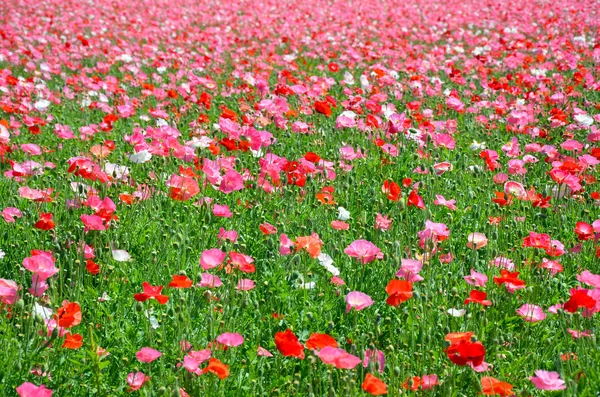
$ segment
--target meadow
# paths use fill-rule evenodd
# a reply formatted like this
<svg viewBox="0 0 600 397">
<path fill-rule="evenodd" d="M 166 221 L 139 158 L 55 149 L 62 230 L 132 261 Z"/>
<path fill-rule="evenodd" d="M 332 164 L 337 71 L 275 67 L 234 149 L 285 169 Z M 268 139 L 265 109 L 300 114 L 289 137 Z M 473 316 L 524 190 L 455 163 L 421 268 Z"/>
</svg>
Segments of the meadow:
<svg viewBox="0 0 600 397">
<path fill-rule="evenodd" d="M 600 185 L 600 2 L 585 0 L 432 0 L 231 1 L 155 0 L 0 0 L 0 395 L 25 397 L 100 396 L 445 396 L 600 396 Z"/>
</svg>

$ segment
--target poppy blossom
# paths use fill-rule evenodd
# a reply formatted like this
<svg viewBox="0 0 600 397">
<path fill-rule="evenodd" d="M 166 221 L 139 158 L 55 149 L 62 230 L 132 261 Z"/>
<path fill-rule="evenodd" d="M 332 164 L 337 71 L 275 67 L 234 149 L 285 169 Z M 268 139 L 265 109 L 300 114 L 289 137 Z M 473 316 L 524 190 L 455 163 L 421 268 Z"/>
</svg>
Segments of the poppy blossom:
<svg viewBox="0 0 600 397">
<path fill-rule="evenodd" d="M 375 302 L 368 295 L 358 291 L 354 291 L 347 294 L 345 301 L 346 300 L 347 305 L 346 310 L 347 314 L 353 307 L 357 311 L 361 310 L 372 305 Z"/>
<path fill-rule="evenodd" d="M 594 308 L 596 304 L 596 300 L 589 295 L 588 290 L 579 288 L 577 289 L 571 289 L 570 293 L 571 295 L 569 300 L 565 303 L 563 307 L 565 311 L 572 313 L 576 312 L 580 308 L 590 309 Z"/>
<path fill-rule="evenodd" d="M 338 345 L 337 341 L 332 337 L 330 335 L 318 333 L 312 333 L 306 343 L 306 348 L 313 350 L 318 350 L 328 346 L 336 348 Z"/>
<path fill-rule="evenodd" d="M 162 353 L 154 349 L 147 347 L 143 347 L 137 352 L 136 353 L 136 357 L 140 362 L 149 363 L 156 360 L 157 359 L 162 355 Z"/>
<path fill-rule="evenodd" d="M 304 359 L 305 356 L 304 351 L 304 347 L 299 341 L 295 334 L 288 328 L 285 332 L 277 332 L 275 335 L 275 343 L 277 348 L 284 356 L 289 357 L 289 356 Z"/>
<path fill-rule="evenodd" d="M 365 379 L 362 384 L 361 388 L 366 392 L 374 396 L 379 395 L 383 395 L 387 394 L 387 387 L 385 383 L 376 377 L 367 372 Z"/>
<path fill-rule="evenodd" d="M 62 348 L 71 349 L 75 350 L 80 348 L 83 344 L 83 339 L 81 335 L 79 334 L 72 334 L 69 332 L 67 332 L 65 338 Z"/>
<path fill-rule="evenodd" d="M 143 373 L 141 372 L 132 373 L 134 372 L 128 374 L 126 381 L 129 386 L 128 391 L 135 391 L 140 389 L 150 378 Z"/>
<path fill-rule="evenodd" d="M 49 389 L 47 389 L 45 385 L 37 386 L 29 382 L 25 382 L 16 388 L 16 391 L 19 397 L 52 397 L 53 391 Z"/>
<path fill-rule="evenodd" d="M 389 296 L 385 302 L 392 306 L 397 306 L 401 303 L 406 301 L 411 298 L 413 294 L 412 289 L 412 282 L 407 281 L 403 280 L 392 279 L 386 287 L 386 292 Z"/>
<path fill-rule="evenodd" d="M 193 285 L 193 281 L 186 276 L 187 275 L 174 275 L 172 276 L 172 280 L 168 285 L 168 287 L 175 288 L 189 288 Z"/>
<path fill-rule="evenodd" d="M 466 304 L 471 303 L 476 303 L 480 304 L 484 306 L 491 306 L 492 302 L 491 301 L 486 299 L 487 297 L 487 293 L 483 291 L 476 290 L 472 290 L 470 293 L 469 298 L 465 299 L 464 303 Z"/>
<path fill-rule="evenodd" d="M 54 221 L 53 220 L 53 214 L 51 213 L 40 213 L 40 218 L 34 225 L 35 228 L 46 231 L 49 230 L 53 229 L 56 225 Z"/>
<path fill-rule="evenodd" d="M 203 374 L 209 372 L 214 374 L 218 376 L 222 380 L 228 377 L 230 373 L 228 365 L 224 364 L 219 360 L 215 358 L 210 358 L 208 366 L 203 370 Z"/>
<path fill-rule="evenodd" d="M 560 379 L 560 375 L 556 372 L 552 372 L 541 370 L 536 370 L 535 373 L 535 377 L 529 377 L 529 379 L 534 385 L 538 390 L 544 390 L 553 391 L 562 390 L 566 389 L 566 385 L 564 380 Z"/>
<path fill-rule="evenodd" d="M 515 394 L 512 389 L 512 385 L 506 382 L 499 381 L 498 379 L 491 377 L 483 377 L 481 380 L 482 391 L 483 395 L 490 396 L 498 396 L 505 397 L 514 396 Z"/>
<path fill-rule="evenodd" d="M 379 248 L 374 244 L 366 240 L 356 240 L 344 249 L 344 253 L 352 257 L 358 258 L 363 265 L 367 263 L 371 262 L 376 259 L 383 259 L 383 254 Z"/>
<path fill-rule="evenodd" d="M 223 345 L 231 347 L 241 346 L 239 345 L 243 344 L 244 340 L 243 336 L 237 333 L 224 333 L 220 335 L 219 335 L 216 340 Z"/>
<path fill-rule="evenodd" d="M 143 302 L 149 299 L 155 299 L 161 304 L 166 304 L 170 297 L 160 294 L 164 286 L 153 286 L 146 282 L 142 283 L 144 293 L 138 293 L 133 296 L 136 301 Z"/>
<path fill-rule="evenodd" d="M 70 302 L 64 301 L 61 308 L 59 308 L 55 317 L 59 326 L 65 328 L 70 328 L 77 325 L 81 323 L 82 317 L 81 308 L 79 304 L 75 302 Z"/>
<path fill-rule="evenodd" d="M 352 369 L 362 362 L 359 358 L 349 353 L 342 349 L 329 346 L 326 346 L 320 350 L 317 355 L 323 362 L 327 364 L 332 365 L 339 369 Z"/>
</svg>

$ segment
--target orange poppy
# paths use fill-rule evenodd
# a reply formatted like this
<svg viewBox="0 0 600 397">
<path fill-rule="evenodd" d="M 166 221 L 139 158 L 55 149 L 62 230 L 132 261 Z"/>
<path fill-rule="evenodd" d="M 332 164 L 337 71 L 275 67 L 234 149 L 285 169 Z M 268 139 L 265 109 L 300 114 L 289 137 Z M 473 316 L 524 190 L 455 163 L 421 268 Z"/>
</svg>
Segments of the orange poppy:
<svg viewBox="0 0 600 397">
<path fill-rule="evenodd" d="M 215 358 L 211 358 L 209 361 L 209 365 L 203 370 L 203 374 L 204 373 L 210 372 L 216 375 L 222 380 L 228 377 L 230 373 L 228 365 L 224 364 L 219 360 Z"/>
<path fill-rule="evenodd" d="M 482 389 L 482 394 L 489 396 L 499 396 L 503 397 L 514 396 L 515 394 L 512 389 L 512 385 L 506 382 L 499 381 L 498 379 L 491 377 L 484 377 L 481 379 Z"/>
<path fill-rule="evenodd" d="M 376 377 L 367 372 L 366 377 L 362 385 L 362 389 L 368 393 L 372 395 L 382 395 L 387 394 L 387 387 L 385 383 Z"/>
</svg>

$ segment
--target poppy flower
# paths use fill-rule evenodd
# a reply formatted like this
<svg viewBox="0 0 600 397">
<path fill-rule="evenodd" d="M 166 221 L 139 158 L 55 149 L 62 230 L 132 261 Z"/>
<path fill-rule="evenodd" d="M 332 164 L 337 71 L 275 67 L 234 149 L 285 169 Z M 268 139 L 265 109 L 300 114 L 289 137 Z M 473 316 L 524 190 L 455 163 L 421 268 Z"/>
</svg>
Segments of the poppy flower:
<svg viewBox="0 0 600 397">
<path fill-rule="evenodd" d="M 69 302 L 65 301 L 60 309 L 59 308 L 55 316 L 58 326 L 65 328 L 70 328 L 77 325 L 81 323 L 82 317 L 81 308 L 79 304 L 75 302 Z"/>
<path fill-rule="evenodd" d="M 514 396 L 515 394 L 512 389 L 512 385 L 508 383 L 500 381 L 498 379 L 491 377 L 483 377 L 481 380 L 482 389 L 482 393 L 487 396 L 498 396 L 505 397 Z"/>
<path fill-rule="evenodd" d="M 538 390 L 546 390 L 553 391 L 562 390 L 566 389 L 566 385 L 564 380 L 562 380 L 557 372 L 552 372 L 541 370 L 537 370 L 535 373 L 536 377 L 529 377 L 529 379 L 534 385 Z"/>
<path fill-rule="evenodd" d="M 277 348 L 284 356 L 289 357 L 289 356 L 304 359 L 305 356 L 304 351 L 304 347 L 299 341 L 295 334 L 288 328 L 285 332 L 277 332 L 275 335 L 275 343 Z"/>
<path fill-rule="evenodd" d="M 382 192 L 386 194 L 388 199 L 392 201 L 398 201 L 402 197 L 401 190 L 399 186 L 399 185 L 392 181 L 385 180 L 383 185 L 382 188 Z"/>
<path fill-rule="evenodd" d="M 99 274 L 100 270 L 100 269 L 99 265 L 94 262 L 90 259 L 86 259 L 86 269 L 90 274 L 95 275 Z"/>
<path fill-rule="evenodd" d="M 486 351 L 486 350 L 482 343 L 478 341 L 474 342 L 471 339 L 474 333 L 468 332 L 464 333 L 453 333 L 446 335 L 445 341 L 450 342 L 450 346 L 447 347 L 445 351 L 449 359 L 454 363 L 460 366 L 471 364 L 474 366 L 482 365 Z"/>
<path fill-rule="evenodd" d="M 401 303 L 406 301 L 411 298 L 413 294 L 412 289 L 412 282 L 407 281 L 403 280 L 392 279 L 386 287 L 386 292 L 389 296 L 385 302 L 392 306 L 397 306 Z"/>
<path fill-rule="evenodd" d="M 376 259 L 383 259 L 383 254 L 379 248 L 374 244 L 366 240 L 356 240 L 344 249 L 344 253 L 352 257 L 358 258 L 363 265 L 367 263 L 371 262 Z"/>
<path fill-rule="evenodd" d="M 364 381 L 361 386 L 364 391 L 374 396 L 379 395 L 383 395 L 387 394 L 387 387 L 385 383 L 376 377 L 367 372 L 367 374 Z"/>
<path fill-rule="evenodd" d="M 65 338 L 62 348 L 70 349 L 74 349 L 75 350 L 80 348 L 83 344 L 83 339 L 81 335 L 79 334 L 72 334 L 68 332 L 67 331 Z"/>
<path fill-rule="evenodd" d="M 168 285 L 168 287 L 175 288 L 190 288 L 194 282 L 185 275 L 174 275 L 172 276 L 172 280 Z"/>
<path fill-rule="evenodd" d="M 528 304 L 524 304 L 517 310 L 517 314 L 519 314 L 525 321 L 532 322 L 538 322 L 543 320 L 547 317 L 542 308 L 536 305 Z"/>
<path fill-rule="evenodd" d="M 330 335 L 318 333 L 312 333 L 306 343 L 306 348 L 313 350 L 318 350 L 328 346 L 336 348 L 338 345 L 337 341 L 332 337 Z"/>
<path fill-rule="evenodd" d="M 166 304 L 170 298 L 161 294 L 163 286 L 153 286 L 146 282 L 142 283 L 144 293 L 138 293 L 133 296 L 136 301 L 143 302 L 149 299 L 155 299 L 161 304 Z"/>
<path fill-rule="evenodd" d="M 40 218 L 34 225 L 35 228 L 46 231 L 54 228 L 55 224 L 52 219 L 53 219 L 53 214 L 51 213 L 40 213 Z"/>
<path fill-rule="evenodd" d="M 412 190 L 409 194 L 407 202 L 407 206 L 414 206 L 420 209 L 424 210 L 426 209 L 424 201 L 422 197 L 414 190 Z"/>
<path fill-rule="evenodd" d="M 228 365 L 224 364 L 219 360 L 215 358 L 210 358 L 208 366 L 201 372 L 205 373 L 209 372 L 218 376 L 222 380 L 228 377 L 230 373 Z"/>
<path fill-rule="evenodd" d="M 326 101 L 316 101 L 314 104 L 314 108 L 316 112 L 325 115 L 326 117 L 330 117 L 332 115 L 332 111 L 330 106 L 328 102 Z"/>
<path fill-rule="evenodd" d="M 135 391 L 141 388 L 150 378 L 143 373 L 141 372 L 132 373 L 134 372 L 128 374 L 126 381 L 129 386 L 128 391 Z"/>
<path fill-rule="evenodd" d="M 17 283 L 11 280 L 4 279 L 0 279 L 0 302 L 5 304 L 10 305 L 14 304 L 17 299 L 18 301 L 18 293 L 19 287 Z"/>
<path fill-rule="evenodd" d="M 312 258 L 317 258 L 320 254 L 323 243 L 317 235 L 314 233 L 310 236 L 296 237 L 295 243 L 296 251 L 303 249 L 307 251 Z"/>
<path fill-rule="evenodd" d="M 468 239 L 467 247 L 471 249 L 477 250 L 482 248 L 486 246 L 488 244 L 488 240 L 486 236 L 484 234 L 475 232 L 477 233 L 473 233 L 469 234 Z"/>
<path fill-rule="evenodd" d="M 136 357 L 140 362 L 149 363 L 159 358 L 162 354 L 162 353 L 154 349 L 147 347 L 143 347 L 137 352 L 136 353 Z"/>
<path fill-rule="evenodd" d="M 571 295 L 569 300 L 565 303 L 563 307 L 565 311 L 572 313 L 576 312 L 580 308 L 590 309 L 594 308 L 596 304 L 596 300 L 589 296 L 588 290 L 579 288 L 577 289 L 571 289 L 570 293 Z"/>
<path fill-rule="evenodd" d="M 342 349 L 329 346 L 326 346 L 317 353 L 317 355 L 323 362 L 327 364 L 332 365 L 339 369 L 352 369 L 362 362 L 361 359 L 349 353 Z"/>
<path fill-rule="evenodd" d="M 484 306 L 491 306 L 492 302 L 491 301 L 486 299 L 487 295 L 487 293 L 483 291 L 475 290 L 471 290 L 469 298 L 465 299 L 464 303 L 466 304 L 471 303 L 476 303 L 480 304 Z"/>
<path fill-rule="evenodd" d="M 49 389 L 47 389 L 45 385 L 37 386 L 29 382 L 25 382 L 16 388 L 16 391 L 19 397 L 52 397 L 53 391 Z"/>
<path fill-rule="evenodd" d="M 347 314 L 353 307 L 357 311 L 361 310 L 372 305 L 374 302 L 369 295 L 358 291 L 355 291 L 348 293 L 345 300 L 347 304 L 346 311 Z"/>
<path fill-rule="evenodd" d="M 266 235 L 270 235 L 278 233 L 277 232 L 277 228 L 274 226 L 268 223 L 264 223 L 260 225 L 259 226 L 259 227 L 262 233 Z"/>
<path fill-rule="evenodd" d="M 243 344 L 244 340 L 243 336 L 237 333 L 223 333 L 217 337 L 216 341 L 223 345 L 230 347 L 235 347 L 239 346 Z"/>
<path fill-rule="evenodd" d="M 594 237 L 594 231 L 593 226 L 589 224 L 584 222 L 578 222 L 576 223 L 575 232 L 579 240 L 588 240 Z"/>
</svg>

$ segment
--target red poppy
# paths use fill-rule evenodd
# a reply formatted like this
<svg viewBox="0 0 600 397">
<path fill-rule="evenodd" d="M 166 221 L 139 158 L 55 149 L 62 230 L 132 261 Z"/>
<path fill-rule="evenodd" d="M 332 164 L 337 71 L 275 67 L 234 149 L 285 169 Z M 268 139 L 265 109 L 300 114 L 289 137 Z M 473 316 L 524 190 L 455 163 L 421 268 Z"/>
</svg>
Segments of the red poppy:
<svg viewBox="0 0 600 397">
<path fill-rule="evenodd" d="M 402 386 L 405 389 L 415 391 L 420 387 L 421 383 L 421 378 L 417 376 L 413 376 L 404 382 Z"/>
<path fill-rule="evenodd" d="M 414 190 L 412 190 L 409 195 L 408 197 L 407 206 L 415 206 L 420 209 L 425 210 L 425 206 L 423 198 Z"/>
<path fill-rule="evenodd" d="M 487 293 L 483 291 L 475 290 L 471 290 L 469 298 L 465 299 L 464 303 L 466 304 L 471 303 L 478 303 L 484 306 L 491 306 L 492 304 L 491 300 L 486 300 L 487 296 Z"/>
<path fill-rule="evenodd" d="M 331 336 L 326 334 L 316 333 L 312 333 L 306 343 L 306 348 L 312 350 L 316 350 L 321 349 L 327 346 L 335 348 L 339 347 L 338 346 L 337 341 Z"/>
<path fill-rule="evenodd" d="M 55 224 L 52 219 L 54 214 L 50 213 L 42 213 L 40 214 L 40 218 L 34 225 L 34 227 L 41 230 L 45 230 L 45 231 L 53 229 L 55 226 Z"/>
<path fill-rule="evenodd" d="M 584 289 L 571 289 L 570 293 L 571 293 L 570 299 L 565 303 L 563 307 L 565 311 L 572 313 L 576 312 L 581 307 L 588 309 L 594 308 L 596 304 L 596 300 L 588 295 L 588 290 Z"/>
<path fill-rule="evenodd" d="M 186 276 L 187 275 L 174 275 L 172 276 L 172 280 L 168 285 L 168 287 L 175 288 L 189 288 L 193 285 L 193 281 Z"/>
<path fill-rule="evenodd" d="M 362 389 L 366 392 L 372 395 L 383 395 L 387 394 L 387 387 L 385 383 L 376 377 L 367 372 L 366 377 L 362 385 Z"/>
<path fill-rule="evenodd" d="M 300 343 L 298 339 L 293 332 L 289 328 L 284 332 L 277 332 L 275 335 L 275 343 L 278 350 L 286 357 L 290 356 L 295 357 L 302 359 L 305 357 L 304 350 L 304 346 Z"/>
<path fill-rule="evenodd" d="M 78 349 L 83 345 L 82 336 L 79 334 L 72 334 L 68 332 L 67 331 L 66 335 L 62 348 L 71 349 Z"/>
<path fill-rule="evenodd" d="M 228 365 L 224 364 L 219 360 L 215 358 L 210 358 L 208 366 L 203 370 L 203 374 L 204 373 L 210 372 L 216 375 L 222 380 L 228 377 L 230 373 Z"/>
<path fill-rule="evenodd" d="M 259 226 L 259 227 L 262 233 L 266 235 L 270 235 L 278 233 L 277 232 L 277 228 L 274 226 L 268 223 L 264 223 L 260 225 Z"/>
<path fill-rule="evenodd" d="M 62 307 L 58 309 L 55 319 L 60 327 L 66 328 L 70 328 L 77 325 L 81 323 L 82 316 L 81 309 L 80 305 L 75 302 L 70 302 L 64 301 Z"/>
<path fill-rule="evenodd" d="M 99 274 L 100 270 L 100 269 L 99 265 L 94 262 L 90 259 L 87 259 L 86 262 L 86 270 L 93 275 L 95 275 Z"/>
<path fill-rule="evenodd" d="M 512 385 L 508 383 L 500 381 L 498 379 L 491 377 L 484 377 L 481 379 L 482 391 L 483 394 L 489 396 L 501 396 L 503 397 L 514 396 L 515 394 L 512 389 Z"/>
<path fill-rule="evenodd" d="M 445 340 L 450 344 L 445 350 L 449 359 L 454 363 L 458 365 L 463 366 L 469 363 L 475 366 L 482 364 L 485 356 L 486 350 L 482 343 L 478 341 L 472 342 L 473 332 L 467 332 L 465 333 L 451 333 L 445 336 Z"/>
<path fill-rule="evenodd" d="M 392 279 L 386 287 L 386 291 L 389 296 L 386 301 L 389 305 L 393 306 L 397 306 L 401 303 L 406 301 L 411 298 L 413 294 L 412 289 L 412 282 L 402 280 Z"/>
<path fill-rule="evenodd" d="M 307 161 L 314 163 L 318 163 L 321 159 L 321 157 L 315 153 L 311 152 L 307 152 L 304 157 Z"/>
<path fill-rule="evenodd" d="M 317 101 L 314 103 L 314 107 L 315 111 L 326 116 L 326 117 L 330 117 L 332 115 L 332 111 L 330 106 L 328 102 L 326 101 Z"/>
<path fill-rule="evenodd" d="M 392 181 L 385 180 L 383 185 L 382 188 L 382 192 L 386 194 L 387 194 L 387 198 L 392 201 L 397 201 L 402 197 L 401 190 L 398 184 Z"/>
<path fill-rule="evenodd" d="M 523 286 L 525 285 L 525 281 L 518 279 L 519 272 L 509 272 L 508 270 L 502 269 L 501 272 L 501 277 L 494 277 L 494 282 L 498 285 L 502 285 L 506 283 L 509 283 L 515 286 Z"/>
<path fill-rule="evenodd" d="M 143 282 L 142 284 L 144 292 L 140 293 L 134 295 L 134 299 L 137 301 L 143 302 L 149 299 L 155 299 L 161 304 L 166 304 L 169 299 L 169 297 L 161 294 L 163 286 L 151 286 L 148 282 Z"/>
</svg>

